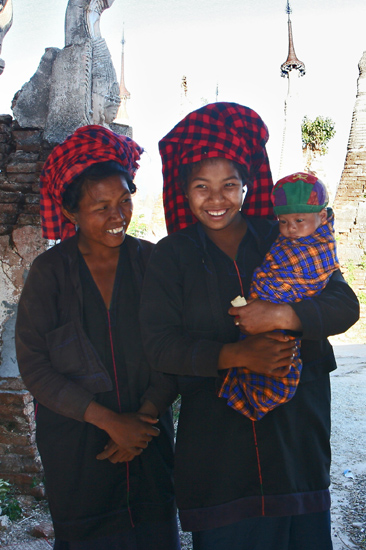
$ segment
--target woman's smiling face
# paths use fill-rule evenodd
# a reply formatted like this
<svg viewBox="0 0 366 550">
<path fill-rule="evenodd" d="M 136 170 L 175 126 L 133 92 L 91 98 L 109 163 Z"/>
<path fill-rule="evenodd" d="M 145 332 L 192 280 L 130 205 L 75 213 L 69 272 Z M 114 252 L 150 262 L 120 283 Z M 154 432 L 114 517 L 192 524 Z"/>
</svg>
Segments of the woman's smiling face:
<svg viewBox="0 0 366 550">
<path fill-rule="evenodd" d="M 81 199 L 80 199 L 78 211 L 74 213 L 69 213 L 63 209 L 64 215 L 79 227 L 79 243 L 90 249 L 97 247 L 103 247 L 112 248 L 120 246 L 124 240 L 126 231 L 131 220 L 133 208 L 131 194 L 128 185 L 124 176 L 118 174 L 107 177 L 96 182 L 87 183 Z"/>
<path fill-rule="evenodd" d="M 213 158 L 203 161 L 197 168 L 193 170 L 188 182 L 187 191 L 186 195 L 188 199 L 191 211 L 207 230 L 212 231 L 217 231 L 228 228 L 233 222 L 237 222 L 243 199 L 243 183 L 240 175 L 231 161 L 223 158 Z"/>
</svg>

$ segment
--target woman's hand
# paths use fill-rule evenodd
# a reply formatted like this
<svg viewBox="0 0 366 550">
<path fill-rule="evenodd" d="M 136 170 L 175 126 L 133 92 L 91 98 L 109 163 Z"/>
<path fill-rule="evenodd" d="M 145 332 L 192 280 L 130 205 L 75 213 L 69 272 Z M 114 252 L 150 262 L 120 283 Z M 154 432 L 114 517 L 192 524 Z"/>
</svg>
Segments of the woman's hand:
<svg viewBox="0 0 366 550">
<path fill-rule="evenodd" d="M 113 463 L 124 462 L 128 462 L 132 460 L 136 456 L 142 453 L 143 449 L 136 448 L 133 453 L 132 450 L 127 450 L 123 448 L 118 446 L 111 438 L 105 447 L 103 451 L 96 456 L 97 460 L 109 459 L 109 461 Z"/>
<path fill-rule="evenodd" d="M 158 428 L 150 425 L 159 421 L 148 415 L 140 413 L 128 413 L 120 415 L 120 424 L 123 425 L 123 436 L 119 438 L 120 444 L 117 443 L 111 438 L 104 448 L 103 452 L 97 455 L 97 460 L 103 460 L 107 458 L 113 463 L 130 461 L 136 456 L 142 453 L 143 450 L 147 448 L 149 441 L 151 441 L 153 436 L 157 436 L 160 432 Z M 141 422 L 144 427 L 142 433 L 140 430 L 141 426 Z M 121 432 L 120 427 L 118 427 L 118 432 Z"/>
<path fill-rule="evenodd" d="M 130 451 L 134 452 L 135 449 L 143 450 L 147 447 L 152 438 L 158 436 L 160 432 L 160 430 L 152 424 L 157 424 L 158 419 L 151 418 L 151 416 L 138 413 L 125 413 L 116 415 L 108 424 L 105 429 L 112 439 L 118 446 Z"/>
<path fill-rule="evenodd" d="M 301 322 L 292 307 L 287 303 L 276 304 L 263 300 L 257 299 L 249 302 L 246 306 L 238 307 L 231 307 L 228 311 L 229 314 L 235 317 L 234 322 L 239 327 L 241 332 L 245 334 L 254 335 L 281 329 L 283 330 L 302 331 Z"/>
<path fill-rule="evenodd" d="M 269 375 L 283 377 L 289 373 L 292 360 L 296 351 L 296 344 L 290 337 L 280 332 L 266 332 L 266 333 L 249 336 L 246 338 L 235 343 L 224 345 L 220 353 L 218 369 L 222 370 L 234 367 L 245 367 L 254 372 Z"/>
<path fill-rule="evenodd" d="M 138 413 L 128 413 L 118 414 L 97 403 L 92 401 L 87 408 L 84 415 L 84 420 L 95 425 L 107 432 L 110 437 L 119 449 L 126 451 L 126 457 L 139 454 L 147 447 L 152 438 L 158 436 L 161 430 L 154 426 L 159 420 L 146 414 Z M 106 456 L 103 458 L 109 458 L 115 451 L 111 450 L 105 449 Z M 122 453 L 118 455 L 122 457 Z"/>
</svg>

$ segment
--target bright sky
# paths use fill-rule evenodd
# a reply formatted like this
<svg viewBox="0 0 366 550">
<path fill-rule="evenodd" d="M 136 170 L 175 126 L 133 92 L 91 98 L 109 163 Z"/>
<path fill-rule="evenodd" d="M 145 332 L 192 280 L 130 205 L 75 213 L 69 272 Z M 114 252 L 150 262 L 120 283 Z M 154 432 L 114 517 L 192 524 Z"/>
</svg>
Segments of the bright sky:
<svg viewBox="0 0 366 550">
<path fill-rule="evenodd" d="M 274 179 L 277 175 L 283 129 L 283 110 L 287 89 L 287 80 L 280 77 L 280 65 L 286 60 L 288 49 L 286 0 L 148 0 L 115 0 L 114 4 L 101 15 L 101 30 L 111 52 L 118 78 L 120 74 L 121 41 L 123 24 L 125 28 L 125 82 L 131 94 L 128 109 L 135 140 L 147 151 L 138 174 L 137 184 L 143 192 L 158 191 L 161 186 L 161 171 L 157 143 L 181 118 L 181 78 L 186 74 L 192 110 L 207 102 L 215 101 L 216 84 L 219 88 L 219 100 L 239 102 L 257 111 L 269 127 L 270 137 L 268 148 Z M 304 115 L 314 118 L 318 115 L 331 117 L 335 121 L 337 134 L 330 144 L 330 152 L 323 162 L 330 184 L 335 186 L 339 180 L 343 167 L 355 100 L 359 61 L 366 46 L 366 1 L 359 0 L 292 0 L 292 22 L 296 55 L 305 63 L 306 71 L 300 86 Z M 10 105 L 13 95 L 35 72 L 46 47 L 64 47 L 64 16 L 68 0 L 14 0 L 14 23 L 4 40 L 1 56 L 6 62 L 5 70 L 0 79 L 0 113 L 11 113 Z"/>
</svg>

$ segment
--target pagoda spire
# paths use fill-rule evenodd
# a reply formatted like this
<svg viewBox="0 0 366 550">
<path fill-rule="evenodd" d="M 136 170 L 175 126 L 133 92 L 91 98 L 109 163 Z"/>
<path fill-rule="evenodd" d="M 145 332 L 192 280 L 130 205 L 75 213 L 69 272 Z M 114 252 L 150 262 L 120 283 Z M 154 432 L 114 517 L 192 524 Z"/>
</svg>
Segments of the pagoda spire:
<svg viewBox="0 0 366 550">
<path fill-rule="evenodd" d="M 297 58 L 295 51 L 293 40 L 292 24 L 290 16 L 292 12 L 290 5 L 289 0 L 287 0 L 286 11 L 288 15 L 288 38 L 289 44 L 288 55 L 286 60 L 281 66 L 281 76 L 284 77 L 288 76 L 290 71 L 294 69 L 299 70 L 299 76 L 305 75 L 305 64 Z"/>
<path fill-rule="evenodd" d="M 121 61 L 121 71 L 119 93 L 121 101 L 115 122 L 124 121 L 128 120 L 127 107 L 127 100 L 130 99 L 131 95 L 127 89 L 125 84 L 124 65 L 124 47 L 125 43 L 124 32 L 124 27 L 121 42 L 122 46 Z"/>
<path fill-rule="evenodd" d="M 305 66 L 303 62 L 298 59 L 295 52 L 293 40 L 292 25 L 290 16 L 292 11 L 290 5 L 289 0 L 287 0 L 286 11 L 288 18 L 288 36 L 289 46 L 287 59 L 281 66 L 281 76 L 286 78 L 288 82 L 288 86 L 287 95 L 284 106 L 284 125 L 278 177 L 281 178 L 293 172 L 303 171 L 304 167 L 301 136 L 302 106 L 299 95 L 298 83 L 299 77 L 305 75 Z"/>
</svg>

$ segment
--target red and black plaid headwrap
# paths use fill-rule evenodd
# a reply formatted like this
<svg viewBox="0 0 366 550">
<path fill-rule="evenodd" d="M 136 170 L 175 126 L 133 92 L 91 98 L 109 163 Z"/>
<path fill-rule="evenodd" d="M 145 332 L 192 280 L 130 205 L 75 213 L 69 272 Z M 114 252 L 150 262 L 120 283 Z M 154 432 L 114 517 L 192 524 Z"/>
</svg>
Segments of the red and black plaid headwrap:
<svg viewBox="0 0 366 550">
<path fill-rule="evenodd" d="M 45 162 L 40 178 L 40 191 L 41 195 L 40 204 L 42 231 L 43 237 L 52 240 L 65 239 L 75 234 L 75 226 L 61 213 L 62 197 L 64 192 L 73 180 L 93 164 L 108 161 L 115 161 L 122 165 L 133 178 L 139 166 L 138 161 L 143 151 L 141 147 L 131 139 L 126 136 L 119 135 L 102 126 L 96 125 L 88 125 L 78 129 L 63 142 L 55 147 Z"/>
<path fill-rule="evenodd" d="M 182 229 L 196 221 L 190 210 L 188 203 L 179 181 L 179 165 L 202 161 L 207 158 L 222 157 L 246 166 L 251 185 L 247 192 L 242 210 L 245 215 L 273 217 L 273 211 L 270 197 L 273 184 L 265 145 L 268 139 L 268 129 L 257 113 L 250 109 L 235 103 L 218 102 L 203 107 L 189 114 L 172 129 L 159 143 L 159 148 L 163 166 L 163 196 L 167 229 L 169 234 Z"/>
</svg>

